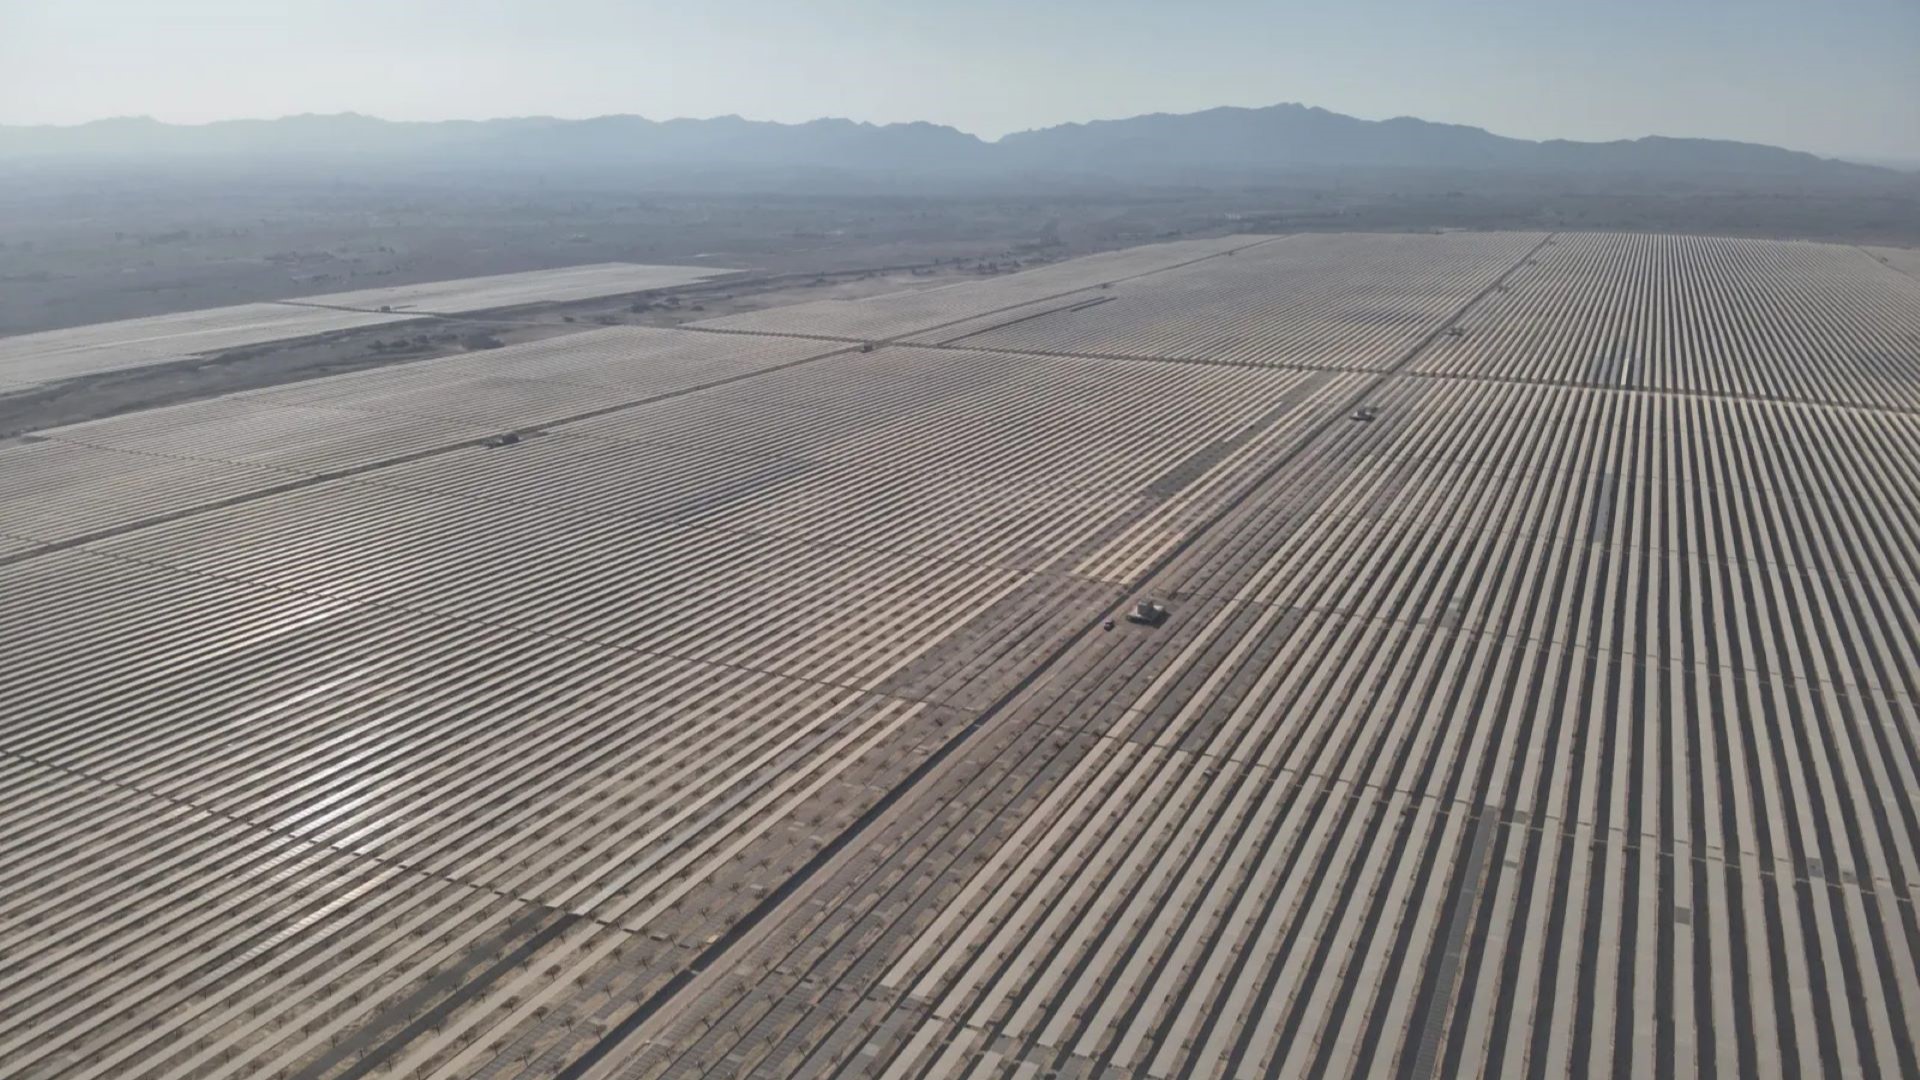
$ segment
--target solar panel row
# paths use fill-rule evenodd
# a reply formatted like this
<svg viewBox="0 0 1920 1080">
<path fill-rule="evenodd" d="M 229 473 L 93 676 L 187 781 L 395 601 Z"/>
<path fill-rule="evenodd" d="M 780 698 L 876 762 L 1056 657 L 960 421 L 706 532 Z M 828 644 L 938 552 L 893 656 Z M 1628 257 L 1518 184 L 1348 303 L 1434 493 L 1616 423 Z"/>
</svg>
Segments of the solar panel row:
<svg viewBox="0 0 1920 1080">
<path fill-rule="evenodd" d="M 450 315 L 536 304 L 588 299 L 688 285 L 734 272 L 720 269 L 611 263 L 353 291 L 268 303 L 254 303 L 0 338 L 0 386 L 18 390 L 62 380 L 216 354 L 242 348 L 417 320 L 426 315 Z"/>
</svg>

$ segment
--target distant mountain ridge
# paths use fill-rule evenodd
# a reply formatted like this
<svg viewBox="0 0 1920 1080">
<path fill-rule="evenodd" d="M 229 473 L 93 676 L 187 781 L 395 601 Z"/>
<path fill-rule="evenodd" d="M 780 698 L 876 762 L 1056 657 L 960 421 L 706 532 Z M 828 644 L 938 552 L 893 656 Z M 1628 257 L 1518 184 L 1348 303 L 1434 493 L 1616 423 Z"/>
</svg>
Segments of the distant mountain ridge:
<svg viewBox="0 0 1920 1080">
<path fill-rule="evenodd" d="M 399 122 L 346 113 L 175 126 L 146 118 L 122 118 L 66 127 L 0 126 L 0 161 L 51 160 L 256 161 L 475 165 L 607 168 L 798 168 L 900 173 L 961 171 L 974 174 L 1035 173 L 1157 177 L 1197 173 L 1260 173 L 1302 169 L 1345 168 L 1625 173 L 1671 175 L 1743 174 L 1806 180 L 1862 178 L 1888 170 L 1754 143 L 1657 137 L 1597 143 L 1509 138 L 1474 127 L 1402 117 L 1374 122 L 1303 105 L 1285 104 L 1066 124 L 1009 135 L 993 143 L 947 126 L 928 123 L 874 124 L 832 118 L 791 125 L 727 117 L 657 121 L 625 114 L 578 120 L 536 117 L 473 121 Z"/>
<path fill-rule="evenodd" d="M 1310 106 L 1278 105 L 1259 109 L 1225 107 L 1187 114 L 1154 114 L 1122 120 L 1069 124 L 1006 136 L 999 144 L 1015 156 L 1057 167 L 1100 169 L 1147 166 L 1170 160 L 1199 161 L 1217 168 L 1256 169 L 1316 167 L 1370 167 L 1557 171 L 1690 172 L 1734 172 L 1797 175 L 1858 171 L 1852 164 L 1762 144 L 1655 136 L 1601 143 L 1562 140 L 1534 141 L 1496 135 L 1476 127 L 1432 122 L 1406 116 L 1372 122 Z"/>
</svg>

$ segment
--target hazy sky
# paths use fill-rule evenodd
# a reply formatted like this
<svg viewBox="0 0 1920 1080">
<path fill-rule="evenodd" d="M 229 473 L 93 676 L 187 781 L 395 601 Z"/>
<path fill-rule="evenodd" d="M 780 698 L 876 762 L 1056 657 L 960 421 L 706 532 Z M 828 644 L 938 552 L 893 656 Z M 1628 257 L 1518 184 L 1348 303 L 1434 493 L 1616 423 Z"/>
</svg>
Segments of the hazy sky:
<svg viewBox="0 0 1920 1080">
<path fill-rule="evenodd" d="M 790 122 L 831 114 L 875 121 L 929 119 L 987 136 L 1069 120 L 1297 100 L 1372 119 L 1407 114 L 1527 137 L 1614 138 L 1654 133 L 1748 139 L 1825 153 L 1920 158 L 1920 0 L 1491 0 L 1290 0 L 1158 0 L 673 0 L 0 0 L 0 123 L 70 123 L 119 114 L 183 121 L 352 110 L 396 119 L 633 113 L 659 118 L 731 114 Z"/>
</svg>

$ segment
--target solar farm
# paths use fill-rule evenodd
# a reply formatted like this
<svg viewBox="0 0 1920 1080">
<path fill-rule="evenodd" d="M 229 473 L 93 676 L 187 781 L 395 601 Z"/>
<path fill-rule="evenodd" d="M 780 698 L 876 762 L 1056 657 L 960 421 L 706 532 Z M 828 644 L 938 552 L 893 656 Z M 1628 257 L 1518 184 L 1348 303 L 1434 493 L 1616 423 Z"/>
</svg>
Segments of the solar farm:
<svg viewBox="0 0 1920 1080">
<path fill-rule="evenodd" d="M 940 1077 L 1920 1075 L 1920 277 L 1881 251 L 1794 242 L 1612 234 L 1464 232 L 1223 237 L 1152 245 L 955 285 L 766 309 L 668 330 L 618 325 L 126 413 L 0 442 L 0 1073 L 8 1077 Z M 312 317 L 405 319 L 663 287 L 720 271 L 595 267 L 270 306 Z M 0 338 L 0 388 L 173 353 L 146 327 L 69 330 L 70 352 Z"/>
<path fill-rule="evenodd" d="M 0 388 L 21 389 L 61 380 L 156 364 L 264 342 L 408 321 L 407 316 L 377 312 L 332 310 L 263 302 L 0 338 Z"/>
<path fill-rule="evenodd" d="M 455 280 L 424 285 L 384 287 L 282 301 L 239 305 L 0 338 L 0 391 L 25 389 L 62 380 L 213 355 L 223 351 L 376 326 L 415 322 L 424 316 L 456 314 L 618 295 L 695 283 L 733 272 L 726 270 L 614 263 Z"/>
</svg>

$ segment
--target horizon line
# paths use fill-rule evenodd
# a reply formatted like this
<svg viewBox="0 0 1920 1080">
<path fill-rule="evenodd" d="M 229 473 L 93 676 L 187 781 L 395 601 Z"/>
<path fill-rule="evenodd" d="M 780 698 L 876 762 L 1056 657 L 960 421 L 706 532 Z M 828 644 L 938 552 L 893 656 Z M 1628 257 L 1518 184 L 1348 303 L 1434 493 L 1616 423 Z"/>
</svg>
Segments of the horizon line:
<svg viewBox="0 0 1920 1080">
<path fill-rule="evenodd" d="M 1188 117 L 1216 111 L 1255 112 L 1288 107 L 1376 124 L 1404 121 L 1472 130 L 1499 138 L 1539 144 L 1554 142 L 1600 145 L 1658 139 L 1723 142 L 1780 149 L 1834 161 L 1865 163 L 1871 154 L 1829 154 L 1769 143 L 1711 135 L 1675 135 L 1653 133 L 1604 139 L 1584 139 L 1559 136 L 1540 138 L 1503 134 L 1471 123 L 1431 119 L 1405 114 L 1375 119 L 1299 102 L 1285 101 L 1253 106 L 1224 104 L 1182 112 L 1159 110 L 1128 115 L 1064 121 L 1006 132 L 990 137 L 954 125 L 928 120 L 888 121 L 861 120 L 845 116 L 819 116 L 797 122 L 745 116 L 737 112 L 700 116 L 675 116 L 657 119 L 638 112 L 610 112 L 576 117 L 542 113 L 480 117 L 444 117 L 433 119 L 395 119 L 353 109 L 329 112 L 310 111 L 269 116 L 237 116 L 201 121 L 164 120 L 151 114 L 122 114 L 69 123 L 17 123 L 0 119 L 0 129 L 70 131 L 102 124 L 141 122 L 172 128 L 206 128 L 229 124 L 258 123 L 267 124 L 306 119 L 359 119 L 394 125 L 481 124 L 521 121 L 550 121 L 556 123 L 581 123 L 612 119 L 635 119 L 656 124 L 709 122 L 731 120 L 788 127 L 841 122 L 876 128 L 924 126 L 948 130 L 992 146 L 1010 136 L 1062 128 L 1156 117 Z M 1909 164 L 1920 165 L 1920 157 L 1907 159 Z"/>
</svg>

